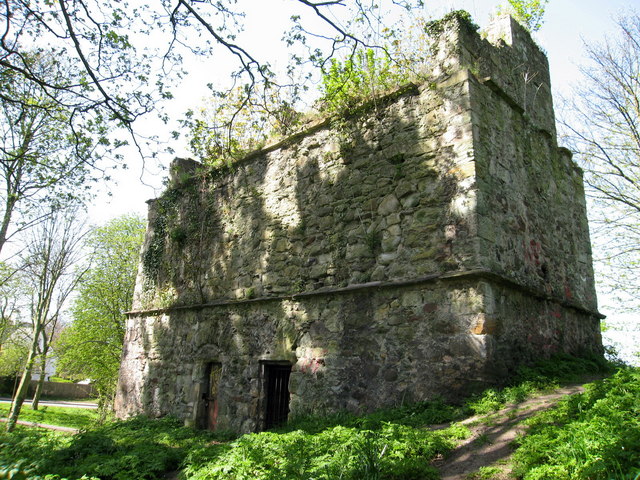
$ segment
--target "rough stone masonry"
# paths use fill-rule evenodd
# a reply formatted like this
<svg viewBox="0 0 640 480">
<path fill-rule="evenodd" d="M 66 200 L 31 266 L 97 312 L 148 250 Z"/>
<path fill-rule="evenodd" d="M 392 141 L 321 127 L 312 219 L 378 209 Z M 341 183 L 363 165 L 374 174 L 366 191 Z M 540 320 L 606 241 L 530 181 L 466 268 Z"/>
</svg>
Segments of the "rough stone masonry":
<svg viewBox="0 0 640 480">
<path fill-rule="evenodd" d="M 451 399 L 508 377 L 518 365 L 563 352 L 578 355 L 602 351 L 581 171 L 557 143 L 547 59 L 523 28 L 508 16 L 495 21 L 484 38 L 461 16 L 452 15 L 433 30 L 433 63 L 428 80 L 419 85 L 408 85 L 339 122 L 321 121 L 284 141 L 251 154 L 228 171 L 207 171 L 191 160 L 175 160 L 168 190 L 149 204 L 149 223 L 133 307 L 128 319 L 116 405 L 117 415 L 175 415 L 194 425 L 248 432 L 267 428 L 297 414 L 343 410 L 362 411 L 442 396 Z"/>
</svg>

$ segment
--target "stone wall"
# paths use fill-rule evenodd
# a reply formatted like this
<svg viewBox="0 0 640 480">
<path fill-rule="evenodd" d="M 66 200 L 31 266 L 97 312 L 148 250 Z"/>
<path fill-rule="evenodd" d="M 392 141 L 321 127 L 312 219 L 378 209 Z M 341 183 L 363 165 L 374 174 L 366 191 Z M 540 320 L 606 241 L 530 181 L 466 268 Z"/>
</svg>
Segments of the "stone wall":
<svg viewBox="0 0 640 480">
<path fill-rule="evenodd" d="M 94 387 L 90 385 L 81 384 L 45 381 L 43 387 L 42 395 L 46 397 L 69 399 L 83 399 L 95 397 L 96 393 Z M 6 396 L 12 397 L 18 384 L 19 379 L 14 377 L 0 376 L 0 394 Z M 38 381 L 33 379 L 30 383 L 27 395 L 31 397 L 36 392 Z"/>
<path fill-rule="evenodd" d="M 97 394 L 93 386 L 86 384 L 82 384 L 44 381 L 42 395 L 45 397 L 68 399 L 78 399 L 95 398 Z M 28 395 L 34 395 L 38 381 L 32 380 L 29 387 Z"/>
<path fill-rule="evenodd" d="M 498 21 L 483 40 L 466 21 L 453 16 L 434 37 L 432 76 L 421 85 L 408 85 L 333 127 L 330 121 L 321 122 L 287 140 L 251 155 L 226 172 L 204 170 L 191 160 L 176 160 L 167 192 L 149 204 L 149 223 L 133 307 L 128 323 L 116 406 L 118 414 L 176 415 L 191 423 L 199 423 L 207 365 L 214 361 L 223 367 L 218 392 L 218 427 L 250 432 L 263 427 L 265 394 L 262 370 L 265 361 L 290 362 L 292 369 L 289 386 L 291 414 L 313 411 L 364 410 L 442 395 L 453 399 L 481 386 L 503 380 L 520 364 L 555 353 L 601 352 L 601 344 L 581 175 L 567 151 L 557 147 L 547 61 L 526 31 L 508 17 Z"/>
</svg>

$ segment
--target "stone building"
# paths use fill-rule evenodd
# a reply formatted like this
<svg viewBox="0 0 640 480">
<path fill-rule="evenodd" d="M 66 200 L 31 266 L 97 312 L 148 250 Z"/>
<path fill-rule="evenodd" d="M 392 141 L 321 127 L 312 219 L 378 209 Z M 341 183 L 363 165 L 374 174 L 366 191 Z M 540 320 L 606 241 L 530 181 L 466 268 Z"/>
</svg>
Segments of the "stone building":
<svg viewBox="0 0 640 480">
<path fill-rule="evenodd" d="M 206 171 L 190 160 L 175 160 L 169 189 L 149 204 L 149 222 L 133 309 L 129 316 L 116 403 L 117 414 L 177 415 L 189 424 L 248 432 L 270 427 L 297 413 L 342 410 L 361 411 L 441 396 L 451 399 L 508 377 L 518 365 L 561 352 L 577 354 L 602 352 L 581 170 L 557 143 L 547 59 L 523 28 L 507 16 L 494 23 L 485 37 L 461 16 L 453 15 L 432 27 L 434 57 L 430 77 L 422 85 L 409 85 L 360 109 L 336 128 L 328 121 L 318 123 L 284 141 L 251 154 L 228 171 Z"/>
</svg>

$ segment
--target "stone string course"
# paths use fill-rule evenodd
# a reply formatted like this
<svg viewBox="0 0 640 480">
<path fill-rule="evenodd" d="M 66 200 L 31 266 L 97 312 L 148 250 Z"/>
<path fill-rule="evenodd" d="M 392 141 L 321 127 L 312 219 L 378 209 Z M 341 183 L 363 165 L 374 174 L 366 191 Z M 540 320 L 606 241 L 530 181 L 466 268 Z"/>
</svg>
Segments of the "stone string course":
<svg viewBox="0 0 640 480">
<path fill-rule="evenodd" d="M 486 385 L 503 381 L 521 364 L 558 353 L 598 353 L 602 351 L 581 172 L 566 150 L 557 146 L 547 60 L 523 28 L 507 16 L 494 24 L 484 39 L 463 19 L 452 17 L 435 40 L 433 70 L 427 82 L 406 87 L 333 129 L 327 120 L 279 144 L 254 153 L 227 172 L 203 173 L 196 162 L 177 159 L 173 164 L 171 185 L 161 197 L 149 202 L 149 223 L 133 307 L 129 315 L 116 406 L 118 415 L 175 415 L 194 425 L 201 423 L 206 366 L 214 361 L 223 365 L 218 394 L 218 427 L 244 432 L 263 429 L 265 400 L 261 361 L 287 361 L 293 366 L 289 384 L 291 414 L 342 410 L 361 411 L 439 396 L 453 399 Z"/>
</svg>

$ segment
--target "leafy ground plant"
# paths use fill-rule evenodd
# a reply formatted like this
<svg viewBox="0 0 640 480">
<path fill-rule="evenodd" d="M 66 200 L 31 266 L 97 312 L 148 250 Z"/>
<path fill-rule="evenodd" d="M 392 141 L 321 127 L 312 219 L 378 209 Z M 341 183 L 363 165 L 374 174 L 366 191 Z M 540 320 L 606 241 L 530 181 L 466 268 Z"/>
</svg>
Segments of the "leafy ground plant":
<svg viewBox="0 0 640 480">
<path fill-rule="evenodd" d="M 475 411 L 469 406 L 451 406 L 439 400 L 383 409 L 364 416 L 342 413 L 326 416 L 295 417 L 287 426 L 274 431 L 247 435 L 234 439 L 232 435 L 197 431 L 182 426 L 180 421 L 168 418 L 154 420 L 142 418 L 91 426 L 78 435 L 72 436 L 35 429 L 20 428 L 11 435 L 0 431 L 0 478 L 59 480 L 83 479 L 118 480 L 167 478 L 167 473 L 179 470 L 181 479 L 275 479 L 282 480 L 308 478 L 319 480 L 387 480 L 436 479 L 439 475 L 430 463 L 453 449 L 458 440 L 469 435 L 467 428 L 454 423 L 448 428 L 435 431 L 427 429 L 428 425 L 454 422 Z M 600 362 L 559 358 L 521 373 L 521 381 L 503 390 L 493 389 L 473 399 L 485 406 L 499 407 L 502 403 L 517 400 L 528 393 L 530 381 L 538 388 L 555 385 L 556 380 L 572 377 L 566 373 L 594 373 L 602 370 Z M 633 461 L 637 461 L 638 441 L 632 441 L 637 434 L 638 408 L 624 407 L 639 399 L 637 375 L 612 381 L 622 393 L 626 388 L 630 394 L 613 404 L 623 413 L 611 415 L 629 443 L 615 444 L 606 460 L 606 468 L 617 468 L 626 475 Z M 598 405 L 606 396 L 602 387 L 593 387 L 580 405 L 569 403 L 572 412 Z M 543 464 L 542 453 L 535 453 L 531 448 L 532 467 L 522 467 L 524 472 Z M 528 478 L 608 478 L 602 477 L 548 475 Z M 635 427 L 624 427 L 629 412 L 635 412 Z M 562 462 L 561 468 L 573 468 Z M 555 436 L 549 433 L 549 443 Z M 597 423 L 593 430 L 601 429 Z M 568 422 L 557 420 L 562 425 Z"/>
<path fill-rule="evenodd" d="M 4 429 L 0 430 L 0 479 L 9 479 L 13 480 L 34 479 L 40 478 L 37 473 L 42 471 L 42 461 L 47 458 L 54 452 L 65 447 L 70 443 L 72 436 L 68 434 L 42 429 L 18 427 L 11 433 L 6 433 Z"/>
<path fill-rule="evenodd" d="M 172 418 L 154 420 L 140 417 L 125 421 L 115 421 L 102 426 L 97 426 L 73 436 L 50 432 L 39 429 L 21 428 L 11 434 L 0 432 L 0 478 L 22 478 L 52 480 L 71 479 L 129 480 L 134 479 L 142 480 L 163 478 L 166 472 L 177 469 L 189 451 L 213 442 L 230 439 L 229 434 L 214 434 L 182 427 L 180 422 Z"/>
<path fill-rule="evenodd" d="M 457 427 L 436 432 L 394 423 L 382 423 L 375 431 L 356 427 L 334 426 L 313 434 L 300 430 L 280 433 L 270 432 L 246 435 L 231 444 L 210 446 L 192 453 L 187 460 L 184 472 L 186 479 L 252 479 L 277 480 L 308 478 L 320 479 L 368 480 L 379 479 L 398 480 L 439 479 L 439 474 L 429 463 L 437 456 L 444 454 L 455 446 L 454 438 L 467 434 L 466 430 Z"/>
<path fill-rule="evenodd" d="M 514 456 L 516 475 L 527 480 L 585 480 L 636 479 L 640 472 L 640 368 L 623 368 L 610 378 L 587 385 L 584 393 L 566 398 L 557 408 L 542 413 L 529 421 L 530 427 L 529 434 L 520 440 L 520 445 Z"/>
</svg>

